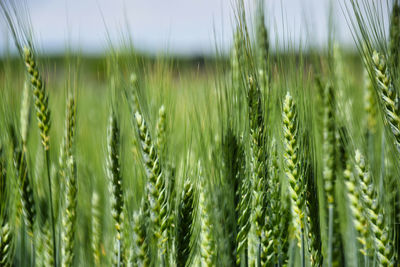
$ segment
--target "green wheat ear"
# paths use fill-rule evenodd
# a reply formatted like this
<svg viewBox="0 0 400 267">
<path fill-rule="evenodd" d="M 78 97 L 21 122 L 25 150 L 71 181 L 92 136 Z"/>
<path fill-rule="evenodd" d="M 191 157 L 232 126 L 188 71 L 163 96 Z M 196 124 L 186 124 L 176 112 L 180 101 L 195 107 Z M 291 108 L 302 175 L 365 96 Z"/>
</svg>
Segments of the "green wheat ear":
<svg viewBox="0 0 400 267">
<path fill-rule="evenodd" d="M 361 245 L 360 252 L 364 255 L 368 255 L 368 241 L 369 237 L 367 227 L 367 223 L 364 214 L 365 214 L 364 207 L 363 207 L 359 190 L 358 185 L 354 176 L 352 166 L 350 159 L 346 159 L 346 165 L 343 176 L 344 178 L 344 183 L 347 191 L 346 192 L 351 213 L 352 217 L 352 222 L 354 227 L 357 232 L 357 239 Z"/>
<path fill-rule="evenodd" d="M 262 232 L 265 222 L 265 197 L 266 181 L 265 177 L 266 169 L 265 165 L 266 159 L 264 124 L 264 114 L 260 88 L 259 87 L 256 80 L 250 77 L 248 83 L 249 88 L 248 93 L 248 98 L 250 129 L 250 133 L 251 187 L 251 201 L 250 228 L 248 240 L 249 260 L 250 265 L 256 264 L 256 261 Z"/>
<path fill-rule="evenodd" d="M 123 186 L 121 174 L 120 159 L 120 133 L 119 126 L 116 115 L 112 110 L 109 118 L 108 137 L 108 150 L 107 169 L 107 173 L 109 180 L 109 185 L 110 193 L 112 197 L 112 215 L 114 220 L 114 224 L 116 231 L 116 237 L 114 249 L 114 265 L 119 266 L 124 264 L 124 258 L 123 251 L 124 253 L 123 243 L 123 229 L 124 215 L 123 213 L 124 205 Z"/>
<path fill-rule="evenodd" d="M 145 267 L 150 266 L 150 262 L 148 242 L 149 242 L 147 234 L 146 223 L 146 215 L 144 210 L 146 207 L 145 200 L 143 200 L 139 211 L 134 213 L 133 218 L 133 233 L 134 231 L 133 238 L 134 236 L 133 243 L 134 249 L 133 253 L 134 257 L 134 262 L 138 265 L 136 266 L 141 266 Z"/>
<path fill-rule="evenodd" d="M 376 192 L 375 186 L 365 161 L 364 157 L 359 150 L 356 150 L 355 155 L 355 164 L 361 197 L 364 208 L 365 216 L 367 220 L 369 228 L 373 235 L 372 239 L 374 244 L 376 257 L 380 266 L 394 266 L 393 261 L 393 245 L 390 236 L 389 228 L 385 220 L 385 215 L 381 206 L 380 200 Z"/>
<path fill-rule="evenodd" d="M 279 173 L 278 154 L 276 141 L 274 138 L 271 143 L 271 152 L 268 161 L 268 172 L 267 177 L 268 187 L 266 200 L 268 200 L 266 215 L 266 222 L 263 231 L 262 241 L 264 244 L 264 248 L 261 252 L 261 262 L 262 266 L 269 266 L 278 263 L 279 259 L 281 237 L 280 236 L 280 223 L 282 211 L 281 188 L 281 183 L 279 177 Z"/>
<path fill-rule="evenodd" d="M 289 183 L 289 194 L 291 202 L 291 210 L 295 235 L 300 246 L 301 242 L 301 234 L 303 227 L 303 219 L 304 215 L 302 210 L 303 198 L 302 200 L 303 188 L 303 178 L 301 174 L 299 156 L 299 143 L 298 120 L 295 102 L 288 91 L 284 100 L 282 117 L 283 121 L 284 151 L 284 171 Z"/>
<path fill-rule="evenodd" d="M 48 96 L 46 88 L 38 69 L 36 62 L 33 56 L 32 52 L 29 47 L 24 47 L 23 51 L 26 68 L 31 78 L 31 83 L 33 87 L 34 100 L 36 109 L 36 113 L 43 147 L 45 151 L 49 150 L 49 142 L 50 120 L 50 113 L 48 101 Z"/>
<path fill-rule="evenodd" d="M 140 113 L 136 111 L 135 120 L 138 131 L 138 135 L 141 147 L 142 157 L 144 162 L 146 173 L 148 180 L 146 188 L 150 205 L 150 217 L 154 227 L 153 231 L 158 241 L 159 257 L 162 258 L 166 252 L 168 239 L 167 230 L 168 223 L 167 216 L 167 194 L 165 184 L 165 180 L 160 161 L 160 159 L 151 139 L 149 130 L 144 119 Z"/>
<path fill-rule="evenodd" d="M 193 187 L 190 181 L 186 179 L 184 186 L 178 208 L 177 225 L 176 248 L 176 262 L 178 267 L 184 267 L 188 261 L 191 249 L 191 245 L 190 243 L 193 229 L 194 215 L 194 193 Z"/>
<path fill-rule="evenodd" d="M 199 239 L 200 243 L 200 258 L 201 266 L 208 267 L 215 266 L 215 243 L 213 230 L 212 217 L 212 210 L 211 206 L 210 199 L 207 195 L 208 190 L 207 189 L 207 185 L 205 179 L 202 175 L 202 171 L 199 163 L 199 197 L 198 203 L 199 207 L 200 231 L 200 235 Z"/>
<path fill-rule="evenodd" d="M 383 108 L 383 112 L 386 124 L 389 128 L 394 136 L 396 148 L 400 153 L 400 111 L 398 103 L 399 99 L 397 92 L 393 85 L 393 81 L 389 70 L 385 60 L 378 52 L 374 51 L 373 54 L 372 59 L 374 66 L 374 73 L 375 79 L 378 89 L 378 94 L 380 97 Z"/>
<path fill-rule="evenodd" d="M 63 214 L 62 222 L 63 226 L 62 233 L 62 257 L 61 266 L 72 266 L 74 261 L 75 253 L 74 255 L 75 235 L 76 230 L 77 196 L 77 181 L 76 164 L 75 160 L 72 155 L 68 160 L 67 164 L 68 172 L 66 185 L 65 204 L 65 210 Z"/>
</svg>

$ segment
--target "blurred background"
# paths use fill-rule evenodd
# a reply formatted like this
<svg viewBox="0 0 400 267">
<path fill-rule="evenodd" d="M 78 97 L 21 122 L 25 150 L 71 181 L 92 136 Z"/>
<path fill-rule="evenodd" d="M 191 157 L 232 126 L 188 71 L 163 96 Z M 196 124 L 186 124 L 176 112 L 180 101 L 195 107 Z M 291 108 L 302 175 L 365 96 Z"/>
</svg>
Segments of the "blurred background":
<svg viewBox="0 0 400 267">
<path fill-rule="evenodd" d="M 171 54 L 184 55 L 206 55 L 213 54 L 216 50 L 216 45 L 224 53 L 231 47 L 233 32 L 235 23 L 234 0 L 149 0 L 145 1 L 141 0 L 61 0 L 57 1 L 47 0 L 28 0 L 27 5 L 38 46 L 42 52 L 53 54 L 63 53 L 67 47 L 81 51 L 86 54 L 98 54 L 104 52 L 110 45 L 110 40 L 113 45 L 118 45 L 123 39 L 132 38 L 136 49 L 153 54 L 166 51 Z M 283 44 L 289 42 L 306 46 L 324 47 L 327 43 L 328 32 L 332 32 L 342 47 L 353 47 L 353 40 L 343 12 L 344 0 L 265 0 L 266 19 L 273 48 L 282 48 Z M 7 33 L 7 27 L 2 17 L 0 23 L 1 34 L 0 49 L 2 54 L 9 49 L 12 42 Z M 254 14 L 254 0 L 245 0 L 249 15 Z"/>
</svg>

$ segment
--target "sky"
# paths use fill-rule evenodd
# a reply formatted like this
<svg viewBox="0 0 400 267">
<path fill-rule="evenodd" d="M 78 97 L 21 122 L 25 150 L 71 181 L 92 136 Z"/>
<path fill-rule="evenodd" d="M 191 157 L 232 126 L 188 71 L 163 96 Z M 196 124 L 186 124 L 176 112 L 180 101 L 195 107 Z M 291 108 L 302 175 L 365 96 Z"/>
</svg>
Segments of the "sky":
<svg viewBox="0 0 400 267">
<path fill-rule="evenodd" d="M 86 53 L 100 53 L 109 47 L 110 41 L 114 45 L 119 45 L 124 37 L 131 37 L 136 48 L 151 53 L 167 52 L 184 55 L 212 54 L 217 47 L 222 50 L 226 50 L 231 46 L 233 31 L 235 23 L 233 0 L 26 0 L 30 15 L 35 38 L 39 48 L 45 52 L 60 53 L 68 46 Z M 305 45 L 315 45 L 322 48 L 326 44 L 328 29 L 328 17 L 330 2 L 333 2 L 333 11 L 335 39 L 344 46 L 352 46 L 353 40 L 340 6 L 337 0 L 265 0 L 266 20 L 269 30 L 271 41 L 273 47 L 282 47 L 284 43 L 292 42 Z M 4 51 L 10 41 L 4 20 L 0 19 L 0 51 Z M 250 15 L 255 10 L 254 0 L 244 0 Z"/>
</svg>

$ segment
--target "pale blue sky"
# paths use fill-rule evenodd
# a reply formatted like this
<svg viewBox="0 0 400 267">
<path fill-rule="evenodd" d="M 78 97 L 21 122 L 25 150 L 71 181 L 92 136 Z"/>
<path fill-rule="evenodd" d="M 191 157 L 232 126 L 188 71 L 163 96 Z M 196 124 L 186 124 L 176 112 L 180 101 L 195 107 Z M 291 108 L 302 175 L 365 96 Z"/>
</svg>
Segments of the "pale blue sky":
<svg viewBox="0 0 400 267">
<path fill-rule="evenodd" d="M 85 52 L 100 52 L 107 48 L 107 28 L 113 44 L 118 44 L 122 35 L 129 32 L 138 48 L 150 52 L 159 52 L 167 49 L 173 53 L 190 54 L 212 53 L 215 49 L 215 45 L 226 48 L 230 46 L 234 21 L 232 0 L 28 0 L 29 10 L 36 39 L 42 51 L 59 52 L 63 50 L 68 42 L 75 48 L 80 48 Z M 269 25 L 272 42 L 291 39 L 298 43 L 301 39 L 307 43 L 315 44 L 322 46 L 326 42 L 329 0 L 266 0 L 267 21 Z M 336 32 L 337 40 L 347 47 L 353 43 L 351 35 L 337 0 L 333 0 L 334 4 L 333 12 L 336 23 Z M 0 20 L 1 37 L 6 32 L 4 22 Z M 245 0 L 249 10 L 253 10 L 253 0 Z M 1 38 L 0 48 L 4 49 L 7 38 Z M 128 23 L 130 32 L 125 28 Z"/>
</svg>

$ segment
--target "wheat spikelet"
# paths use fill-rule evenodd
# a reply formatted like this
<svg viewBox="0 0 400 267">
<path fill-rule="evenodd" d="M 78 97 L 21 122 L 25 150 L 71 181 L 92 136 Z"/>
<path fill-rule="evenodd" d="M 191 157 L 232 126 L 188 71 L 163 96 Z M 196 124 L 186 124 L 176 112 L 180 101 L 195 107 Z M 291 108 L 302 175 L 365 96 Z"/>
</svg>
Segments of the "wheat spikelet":
<svg viewBox="0 0 400 267">
<path fill-rule="evenodd" d="M 191 249 L 190 241 L 192 236 L 194 215 L 194 193 L 193 187 L 190 181 L 186 179 L 184 186 L 178 208 L 176 247 L 176 262 L 178 267 L 184 267 L 188 260 Z"/>
<path fill-rule="evenodd" d="M 68 172 L 66 184 L 65 205 L 65 209 L 62 215 L 63 215 L 62 222 L 63 226 L 62 231 L 62 257 L 61 266 L 72 266 L 74 259 L 74 249 L 75 239 L 76 223 L 77 201 L 77 183 L 76 164 L 73 156 L 70 156 L 67 164 Z"/>
<path fill-rule="evenodd" d="M 374 73 L 375 79 L 383 108 L 383 110 L 385 121 L 395 138 L 395 146 L 400 153 L 400 112 L 398 103 L 399 101 L 397 93 L 393 86 L 393 82 L 385 60 L 378 52 L 374 51 L 373 54 L 372 59 L 374 66 Z"/>
<path fill-rule="evenodd" d="M 50 112 L 48 102 L 48 97 L 46 88 L 44 83 L 38 70 L 37 65 L 30 48 L 24 47 L 23 51 L 26 68 L 31 78 L 31 83 L 33 87 L 33 92 L 35 100 L 36 113 L 43 147 L 45 151 L 49 150 L 49 141 L 50 119 Z"/>
<path fill-rule="evenodd" d="M 380 205 L 371 175 L 366 164 L 363 156 L 359 150 L 356 150 L 355 155 L 355 164 L 362 202 L 364 206 L 365 216 L 366 216 L 368 225 L 370 230 L 373 234 L 372 238 L 375 249 L 375 254 L 380 266 L 393 266 L 393 246 L 389 234 L 389 230 L 387 224 L 385 223 L 383 211 Z"/>
<path fill-rule="evenodd" d="M 303 219 L 304 215 L 302 209 L 303 200 L 302 199 L 303 190 L 302 188 L 303 180 L 300 169 L 299 152 L 299 144 L 298 121 L 296 107 L 295 103 L 289 92 L 286 95 L 283 105 L 283 111 L 282 115 L 283 119 L 284 151 L 284 171 L 289 183 L 289 194 L 291 201 L 291 210 L 295 235 L 298 240 L 298 244 L 301 244 L 301 234 L 303 227 Z"/>
<path fill-rule="evenodd" d="M 168 237 L 166 232 L 168 223 L 167 218 L 167 207 L 165 182 L 159 157 L 151 139 L 150 134 L 144 119 L 137 111 L 135 117 L 136 127 L 137 125 L 139 139 L 141 147 L 142 155 L 148 179 L 146 190 L 147 190 L 150 207 L 150 216 L 154 229 L 154 233 L 158 241 L 159 256 L 162 258 L 166 251 L 166 246 L 168 239 Z"/>
</svg>

